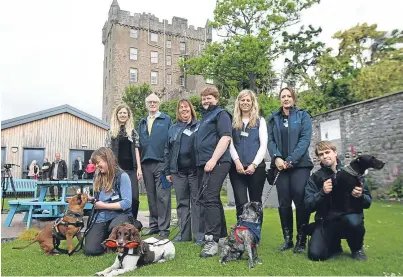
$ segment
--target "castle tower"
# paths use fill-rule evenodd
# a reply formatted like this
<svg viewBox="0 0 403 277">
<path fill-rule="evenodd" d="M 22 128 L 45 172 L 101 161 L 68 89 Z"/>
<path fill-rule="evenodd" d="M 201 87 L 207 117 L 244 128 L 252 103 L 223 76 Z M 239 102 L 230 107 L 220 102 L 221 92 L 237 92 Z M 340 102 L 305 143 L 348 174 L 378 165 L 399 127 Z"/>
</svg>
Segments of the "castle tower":
<svg viewBox="0 0 403 277">
<path fill-rule="evenodd" d="M 126 86 L 150 82 L 154 92 L 163 92 L 162 100 L 168 100 L 180 97 L 185 97 L 199 92 L 202 87 L 206 86 L 206 82 L 203 77 L 186 75 L 180 68 L 178 64 L 181 59 L 197 55 L 203 50 L 206 44 L 212 41 L 212 28 L 207 26 L 208 20 L 205 28 L 196 28 L 192 25 L 188 26 L 188 19 L 173 16 L 171 24 L 166 20 L 161 20 L 152 14 L 136 13 L 132 15 L 127 11 L 121 10 L 117 0 L 113 0 L 109 11 L 108 18 L 102 29 L 102 42 L 104 46 L 103 81 L 103 112 L 102 119 L 109 122 L 113 108 L 120 102 Z"/>
</svg>

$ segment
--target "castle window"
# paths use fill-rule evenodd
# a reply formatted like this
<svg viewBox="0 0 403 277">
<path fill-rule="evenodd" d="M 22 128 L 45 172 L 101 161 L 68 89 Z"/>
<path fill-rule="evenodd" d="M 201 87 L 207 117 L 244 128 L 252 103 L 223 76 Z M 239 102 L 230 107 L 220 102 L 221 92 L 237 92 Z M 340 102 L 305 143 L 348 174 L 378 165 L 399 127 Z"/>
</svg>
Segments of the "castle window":
<svg viewBox="0 0 403 277">
<path fill-rule="evenodd" d="M 166 81 L 167 85 L 171 85 L 172 83 L 172 75 L 171 74 L 167 74 L 167 78 Z"/>
<path fill-rule="evenodd" d="M 170 48 L 169 49 L 172 47 L 172 43 L 171 40 L 167 40 L 166 43 L 166 48 Z"/>
<path fill-rule="evenodd" d="M 137 39 L 138 37 L 138 31 L 135 29 L 130 29 L 130 37 L 133 38 Z"/>
<path fill-rule="evenodd" d="M 150 33 L 150 40 L 153 42 L 158 42 L 158 34 L 156 33 Z"/>
<path fill-rule="evenodd" d="M 138 56 L 137 58 L 138 51 L 137 48 L 130 48 L 130 60 L 137 60 Z"/>
<path fill-rule="evenodd" d="M 186 51 L 186 43 L 184 42 L 180 42 L 180 51 L 181 53 L 185 53 Z"/>
<path fill-rule="evenodd" d="M 180 86 L 184 87 L 185 85 L 185 77 L 184 76 L 180 76 Z"/>
<path fill-rule="evenodd" d="M 158 84 L 158 72 L 154 71 L 151 71 L 151 84 L 156 85 Z"/>
<path fill-rule="evenodd" d="M 158 52 L 154 51 L 151 51 L 151 63 L 155 63 L 154 64 L 158 63 Z"/>
<path fill-rule="evenodd" d="M 171 55 L 167 55 L 166 58 L 166 65 L 170 66 L 172 63 L 172 56 Z"/>
<path fill-rule="evenodd" d="M 137 83 L 138 78 L 137 69 L 133 68 L 130 68 L 130 83 Z"/>
</svg>

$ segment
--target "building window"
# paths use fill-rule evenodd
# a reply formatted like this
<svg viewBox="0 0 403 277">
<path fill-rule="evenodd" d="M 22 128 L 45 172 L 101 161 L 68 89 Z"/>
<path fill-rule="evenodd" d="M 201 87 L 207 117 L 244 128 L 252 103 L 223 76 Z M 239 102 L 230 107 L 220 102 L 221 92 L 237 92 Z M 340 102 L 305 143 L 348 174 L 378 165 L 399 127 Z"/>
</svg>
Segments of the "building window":
<svg viewBox="0 0 403 277">
<path fill-rule="evenodd" d="M 107 83 L 107 78 L 105 75 L 104 85 L 104 89 L 106 89 Z"/>
<path fill-rule="evenodd" d="M 166 65 L 170 66 L 172 63 L 172 56 L 171 55 L 167 55 L 166 58 Z"/>
<path fill-rule="evenodd" d="M 130 37 L 133 38 L 137 39 L 138 37 L 138 30 L 134 29 L 130 29 Z"/>
<path fill-rule="evenodd" d="M 167 74 L 167 80 L 166 81 L 167 85 L 171 85 L 172 83 L 172 75 L 171 74 Z"/>
<path fill-rule="evenodd" d="M 6 162 L 6 149 L 5 147 L 1 147 L 1 168 L 3 168 L 3 167 Z"/>
<path fill-rule="evenodd" d="M 181 53 L 185 53 L 186 51 L 186 43 L 184 42 L 180 42 L 180 51 Z"/>
<path fill-rule="evenodd" d="M 185 85 L 185 77 L 184 76 L 180 76 L 180 86 L 184 87 Z"/>
<path fill-rule="evenodd" d="M 169 49 L 172 47 L 172 43 L 171 40 L 167 40 L 166 43 L 166 48 L 170 48 Z"/>
<path fill-rule="evenodd" d="M 107 68 L 107 57 L 105 57 L 105 68 Z"/>
<path fill-rule="evenodd" d="M 205 44 L 203 43 L 199 45 L 199 53 L 203 51 L 205 48 Z"/>
<path fill-rule="evenodd" d="M 154 64 L 158 63 L 158 52 L 154 51 L 151 51 L 151 63 L 155 63 Z"/>
<path fill-rule="evenodd" d="M 130 83 L 137 83 L 138 78 L 137 69 L 133 68 L 130 68 Z"/>
<path fill-rule="evenodd" d="M 206 84 L 214 84 L 214 83 L 213 79 L 209 78 L 208 78 L 205 80 Z"/>
<path fill-rule="evenodd" d="M 153 42 L 158 42 L 158 34 L 156 33 L 150 33 L 150 40 Z"/>
<path fill-rule="evenodd" d="M 44 157 L 44 149 L 34 148 L 35 149 L 25 148 L 23 150 L 23 158 L 22 169 L 23 175 L 21 176 L 25 179 L 27 176 L 29 170 L 29 166 L 33 160 L 39 161 L 43 161 Z"/>
<path fill-rule="evenodd" d="M 137 60 L 137 56 L 138 52 L 137 48 L 130 48 L 130 60 Z"/>
<path fill-rule="evenodd" d="M 156 85 L 158 84 L 158 72 L 154 71 L 152 71 L 151 74 L 151 84 Z"/>
</svg>

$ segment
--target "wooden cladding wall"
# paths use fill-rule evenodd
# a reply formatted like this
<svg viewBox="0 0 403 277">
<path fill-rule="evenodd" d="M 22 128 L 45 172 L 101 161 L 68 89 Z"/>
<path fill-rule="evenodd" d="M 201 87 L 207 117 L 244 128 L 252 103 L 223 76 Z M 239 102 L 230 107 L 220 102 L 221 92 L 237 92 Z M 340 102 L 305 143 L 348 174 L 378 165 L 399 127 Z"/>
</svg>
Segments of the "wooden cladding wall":
<svg viewBox="0 0 403 277">
<path fill-rule="evenodd" d="M 22 166 L 23 154 L 24 148 L 43 148 L 45 151 L 45 156 L 50 162 L 53 161 L 56 153 L 61 153 L 61 158 L 65 160 L 69 166 L 73 162 L 69 160 L 69 153 L 71 149 L 94 150 L 104 145 L 107 130 L 88 122 L 68 113 L 64 113 L 36 121 L 13 127 L 8 129 L 2 130 L 1 135 L 1 146 L 6 148 L 6 159 L 7 163 L 14 163 Z M 21 178 L 22 174 L 22 169 L 13 167 L 13 174 L 15 178 Z M 18 153 L 12 153 L 11 147 L 18 147 Z M 82 145 L 88 145 L 84 149 Z M 38 163 L 42 165 L 43 160 Z"/>
</svg>

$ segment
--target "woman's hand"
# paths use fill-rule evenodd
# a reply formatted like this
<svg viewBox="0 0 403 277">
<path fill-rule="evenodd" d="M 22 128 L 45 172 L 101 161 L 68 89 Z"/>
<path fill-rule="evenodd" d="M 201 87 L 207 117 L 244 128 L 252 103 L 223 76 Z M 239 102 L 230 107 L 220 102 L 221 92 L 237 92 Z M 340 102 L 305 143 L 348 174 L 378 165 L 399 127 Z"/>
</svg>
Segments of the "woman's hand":
<svg viewBox="0 0 403 277">
<path fill-rule="evenodd" d="M 216 165 L 217 161 L 212 158 L 212 159 L 209 160 L 206 164 L 204 168 L 205 173 L 206 172 L 210 172 L 213 171 L 213 170 Z"/>
<path fill-rule="evenodd" d="M 236 171 L 240 174 L 245 174 L 245 173 L 242 163 L 241 164 L 240 159 L 238 159 L 235 161 Z"/>
<path fill-rule="evenodd" d="M 275 160 L 275 164 L 278 170 L 281 171 L 281 170 L 285 169 L 285 163 L 283 159 L 278 157 Z"/>
<path fill-rule="evenodd" d="M 172 177 L 173 176 L 170 175 L 166 176 L 166 179 L 169 181 L 167 182 L 172 182 Z"/>
<path fill-rule="evenodd" d="M 142 170 L 143 169 L 139 168 L 137 170 L 137 179 L 140 180 L 141 180 L 143 176 Z"/>
<path fill-rule="evenodd" d="M 108 204 L 101 201 L 97 201 L 96 203 L 95 201 L 94 208 L 97 209 L 108 209 L 107 205 Z"/>
<path fill-rule="evenodd" d="M 255 171 L 255 167 L 254 164 L 250 164 L 245 171 L 245 173 L 249 175 L 253 175 Z"/>
</svg>

